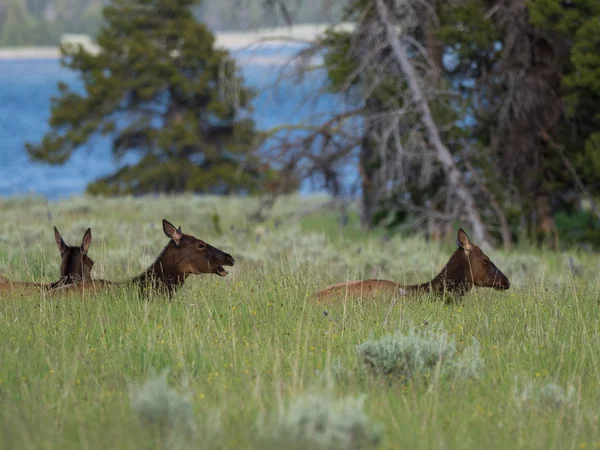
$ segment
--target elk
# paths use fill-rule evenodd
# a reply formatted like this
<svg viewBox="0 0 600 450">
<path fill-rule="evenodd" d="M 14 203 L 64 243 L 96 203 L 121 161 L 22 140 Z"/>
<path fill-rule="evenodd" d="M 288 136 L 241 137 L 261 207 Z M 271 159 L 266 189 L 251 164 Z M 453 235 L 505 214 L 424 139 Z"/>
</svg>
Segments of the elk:
<svg viewBox="0 0 600 450">
<path fill-rule="evenodd" d="M 345 282 L 336 284 L 314 294 L 317 300 L 329 300 L 346 293 L 353 296 L 372 297 L 377 293 L 390 293 L 397 297 L 407 296 L 413 294 L 431 293 L 436 295 L 443 296 L 448 293 L 458 297 L 465 295 L 472 287 L 489 287 L 499 290 L 509 289 L 510 285 L 508 278 L 501 272 L 481 249 L 470 241 L 466 233 L 460 227 L 456 242 L 457 248 L 441 272 L 429 282 L 413 285 L 405 285 L 390 281 L 377 279 Z"/>
<path fill-rule="evenodd" d="M 92 259 L 87 255 L 92 239 L 90 227 L 85 232 L 80 246 L 68 246 L 64 241 L 58 229 L 54 226 L 54 231 L 55 241 L 61 256 L 60 277 L 58 281 L 51 283 L 44 283 L 13 281 L 0 276 L 0 290 L 27 289 L 35 288 L 45 291 L 49 291 L 65 285 L 69 285 L 77 282 L 91 279 L 91 273 L 94 263 Z"/>
<path fill-rule="evenodd" d="M 176 290 L 182 286 L 189 275 L 196 274 L 216 274 L 224 278 L 228 273 L 224 266 L 234 266 L 234 260 L 231 255 L 222 251 L 191 235 L 182 233 L 181 227 L 177 228 L 164 218 L 162 222 L 164 233 L 170 240 L 154 262 L 145 272 L 129 280 L 121 282 L 115 282 L 104 280 L 92 280 L 61 287 L 54 291 L 55 293 L 83 292 L 87 289 L 98 290 L 107 287 L 128 284 L 134 284 L 139 286 L 144 294 L 153 289 L 167 293 L 170 299 Z"/>
</svg>

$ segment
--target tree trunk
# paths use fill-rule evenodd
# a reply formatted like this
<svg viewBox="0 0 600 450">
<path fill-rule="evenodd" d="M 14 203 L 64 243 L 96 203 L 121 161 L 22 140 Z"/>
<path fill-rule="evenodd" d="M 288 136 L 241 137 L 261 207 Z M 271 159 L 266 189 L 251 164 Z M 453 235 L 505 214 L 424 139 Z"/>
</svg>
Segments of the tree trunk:
<svg viewBox="0 0 600 450">
<path fill-rule="evenodd" d="M 505 250 L 510 250 L 512 246 L 512 238 L 506 216 L 503 210 L 492 193 L 483 182 L 468 159 L 465 164 L 465 165 L 482 192 L 486 195 L 492 208 L 496 214 L 499 222 L 501 235 L 502 235 L 503 246 Z"/>
<path fill-rule="evenodd" d="M 409 58 L 405 48 L 400 42 L 396 34 L 396 29 L 390 20 L 391 14 L 383 0 L 375 0 L 378 16 L 385 28 L 388 40 L 400 68 L 406 77 L 409 89 L 413 99 L 419 110 L 422 122 L 425 128 L 432 146 L 435 150 L 437 157 L 458 197 L 472 227 L 474 236 L 480 246 L 492 248 L 487 233 L 472 195 L 462 181 L 462 174 L 456 166 L 450 152 L 441 141 L 440 133 L 434 121 L 427 101 L 420 86 L 418 76 Z"/>
<path fill-rule="evenodd" d="M 371 136 L 377 136 L 379 130 L 377 124 L 367 121 L 366 125 L 365 134 L 361 142 L 359 168 L 362 181 L 362 193 L 361 224 L 363 228 L 368 229 L 372 227 L 374 223 L 374 215 L 378 206 L 381 184 L 380 176 L 381 162 L 380 156 L 377 150 L 377 141 Z M 368 112 L 377 112 L 381 110 L 383 106 L 379 101 L 371 96 L 366 101 L 365 107 Z"/>
<path fill-rule="evenodd" d="M 369 229 L 373 224 L 373 217 L 378 203 L 377 168 L 377 157 L 376 152 L 368 137 L 364 137 L 360 151 L 360 171 L 362 183 L 361 224 L 363 228 Z"/>
<path fill-rule="evenodd" d="M 536 241 L 538 245 L 541 244 L 547 245 L 552 250 L 557 251 L 559 246 L 558 232 L 551 206 L 549 196 L 545 194 L 537 194 L 535 202 L 535 209 L 536 225 L 534 229 L 535 231 Z"/>
<path fill-rule="evenodd" d="M 436 78 L 440 78 L 441 74 L 443 71 L 443 47 L 441 42 L 436 35 L 437 25 L 434 19 L 434 16 L 437 12 L 437 0 L 426 0 L 425 3 L 429 6 L 424 9 L 423 26 L 425 38 L 425 48 L 430 59 L 436 71 Z"/>
</svg>

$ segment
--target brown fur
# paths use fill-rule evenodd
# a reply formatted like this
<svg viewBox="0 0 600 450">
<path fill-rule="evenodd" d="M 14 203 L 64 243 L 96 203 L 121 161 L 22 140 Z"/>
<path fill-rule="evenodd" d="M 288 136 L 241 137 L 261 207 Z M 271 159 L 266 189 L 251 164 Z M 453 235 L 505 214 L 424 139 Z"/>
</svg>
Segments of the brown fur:
<svg viewBox="0 0 600 450">
<path fill-rule="evenodd" d="M 95 280 L 62 287 L 56 290 L 56 293 L 81 292 L 87 289 L 98 290 L 114 285 L 120 285 L 124 283 L 134 283 L 140 286 L 145 294 L 150 289 L 165 291 L 170 298 L 176 290 L 183 285 L 188 276 L 194 274 L 216 274 L 220 276 L 226 276 L 228 272 L 222 266 L 234 266 L 234 260 L 231 255 L 220 250 L 191 235 L 183 234 L 180 227 L 176 229 L 171 223 L 163 219 L 163 231 L 170 241 L 159 255 L 154 263 L 143 273 L 125 282 L 112 282 L 104 280 Z"/>
<path fill-rule="evenodd" d="M 69 285 L 78 281 L 87 280 L 91 280 L 91 273 L 94 263 L 92 259 L 87 255 L 91 242 L 92 237 L 90 228 L 87 229 L 84 235 L 81 246 L 67 246 L 57 228 L 54 228 L 55 241 L 61 255 L 60 277 L 58 281 L 51 283 L 44 283 L 13 281 L 1 276 L 0 277 L 0 290 L 31 289 L 36 289 L 44 291 L 48 291 L 64 285 Z"/>
<path fill-rule="evenodd" d="M 335 284 L 315 294 L 316 299 L 320 301 L 342 297 L 346 294 L 353 296 L 372 297 L 377 293 L 389 293 L 399 296 L 405 296 L 416 293 L 433 293 L 437 295 L 442 295 L 449 293 L 458 296 L 466 294 L 473 286 L 490 287 L 500 290 L 505 290 L 509 288 L 510 284 L 508 279 L 475 244 L 471 243 L 467 235 L 463 230 L 459 228 L 457 242 L 457 249 L 441 272 L 432 280 L 426 283 L 414 285 L 405 285 L 385 280 L 362 280 Z"/>
</svg>

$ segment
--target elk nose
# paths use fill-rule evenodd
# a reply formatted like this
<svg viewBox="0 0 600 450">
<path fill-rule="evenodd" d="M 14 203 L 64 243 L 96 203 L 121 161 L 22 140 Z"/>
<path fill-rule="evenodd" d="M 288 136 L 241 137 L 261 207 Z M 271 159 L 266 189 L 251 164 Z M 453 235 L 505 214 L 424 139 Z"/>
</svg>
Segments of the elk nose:
<svg viewBox="0 0 600 450">
<path fill-rule="evenodd" d="M 227 255 L 226 260 L 227 258 L 227 263 L 232 266 L 233 266 L 235 262 L 232 256 L 228 254 Z"/>
</svg>

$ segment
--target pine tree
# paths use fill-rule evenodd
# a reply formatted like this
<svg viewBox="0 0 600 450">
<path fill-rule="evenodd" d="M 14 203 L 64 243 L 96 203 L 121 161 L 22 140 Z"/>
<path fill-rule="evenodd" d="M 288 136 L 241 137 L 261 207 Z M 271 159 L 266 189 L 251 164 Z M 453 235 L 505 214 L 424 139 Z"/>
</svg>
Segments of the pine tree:
<svg viewBox="0 0 600 450">
<path fill-rule="evenodd" d="M 532 21 L 536 26 L 554 33 L 563 41 L 569 43 L 568 61 L 565 65 L 565 73 L 563 78 L 564 90 L 564 98 L 569 118 L 575 126 L 569 131 L 568 142 L 578 152 L 574 161 L 587 186 L 595 192 L 600 192 L 600 184 L 597 177 L 600 172 L 600 83 L 600 36 L 597 31 L 600 26 L 600 3 L 596 0 L 581 0 L 573 3 L 556 0 L 538 0 L 530 6 Z M 575 133 L 577 139 L 572 143 Z"/>
<path fill-rule="evenodd" d="M 556 232 L 554 221 L 555 212 L 574 210 L 575 200 L 583 195 L 573 176 L 574 170 L 593 196 L 600 191 L 597 174 L 600 169 L 600 134 L 595 134 L 599 128 L 600 68 L 597 57 L 600 47 L 597 30 L 600 25 L 600 3 L 595 0 L 568 2 L 561 0 L 512 0 L 505 2 L 497 0 L 466 0 L 459 2 L 446 2 L 442 16 L 443 24 L 441 38 L 456 61 L 448 76 L 460 86 L 474 116 L 468 132 L 488 154 L 481 153 L 475 163 L 481 170 L 488 186 L 502 202 L 515 230 L 524 233 L 523 223 L 527 225 L 530 237 L 541 240 Z"/>
<path fill-rule="evenodd" d="M 104 24 L 96 38 L 100 52 L 93 54 L 82 49 L 70 53 L 62 49 L 62 65 L 80 73 L 84 92 L 72 89 L 64 83 L 59 84 L 60 95 L 52 100 L 51 130 L 39 144 L 27 144 L 27 150 L 33 159 L 55 164 L 64 163 L 79 148 L 96 135 L 109 136 L 112 140 L 112 150 L 117 159 L 133 152 L 140 156 L 140 161 L 90 185 L 88 192 L 108 194 L 187 191 L 223 193 L 256 190 L 258 179 L 272 172 L 249 169 L 257 164 L 249 155 L 257 136 L 254 123 L 248 116 L 253 93 L 243 86 L 235 64 L 226 50 L 216 48 L 213 34 L 194 18 L 193 11 L 199 0 L 114 0 L 103 12 Z M 245 170 L 237 170 L 243 160 Z"/>
</svg>

